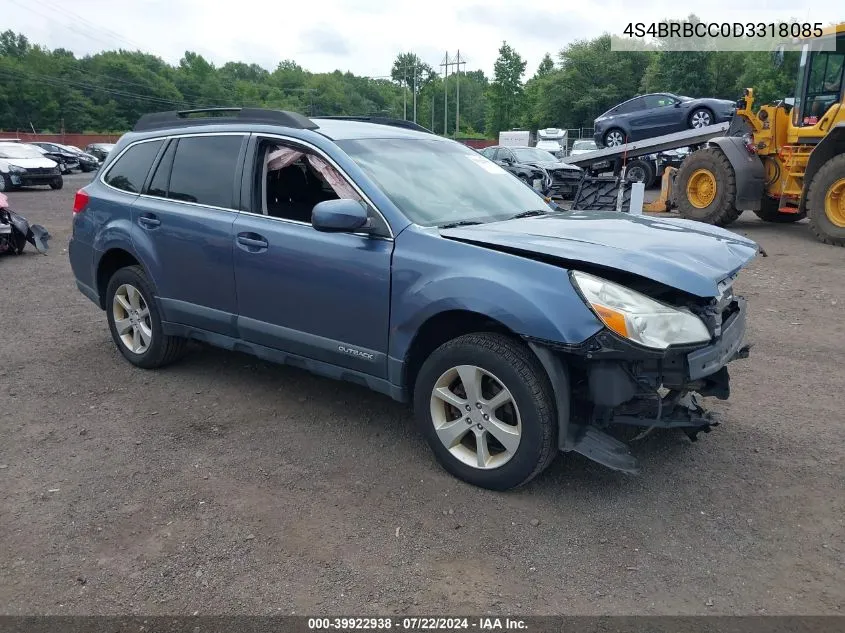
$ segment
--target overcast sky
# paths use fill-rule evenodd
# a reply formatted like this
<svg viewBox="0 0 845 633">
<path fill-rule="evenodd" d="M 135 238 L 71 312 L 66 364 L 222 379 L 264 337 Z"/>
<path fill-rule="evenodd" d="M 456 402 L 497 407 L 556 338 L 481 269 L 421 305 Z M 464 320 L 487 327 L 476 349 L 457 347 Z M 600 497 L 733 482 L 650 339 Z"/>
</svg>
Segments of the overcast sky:
<svg viewBox="0 0 845 633">
<path fill-rule="evenodd" d="M 254 62 L 272 71 L 282 59 L 292 59 L 308 70 L 320 72 L 338 69 L 368 76 L 388 76 L 395 54 L 412 50 L 437 70 L 447 49 L 452 56 L 458 48 L 468 62 L 464 69 L 481 69 L 490 76 L 499 46 L 506 39 L 528 62 L 526 78 L 532 74 L 546 51 L 554 55 L 569 42 L 610 32 L 621 35 L 628 21 L 651 22 L 667 18 L 684 18 L 693 12 L 705 21 L 774 21 L 791 18 L 828 23 L 845 17 L 833 9 L 838 3 L 826 2 L 810 9 L 791 0 L 770 0 L 750 10 L 736 11 L 737 0 L 710 0 L 706 2 L 651 0 L 635 3 L 626 0 L 413 0 L 233 0 L 0 0 L 0 28 L 23 32 L 32 41 L 53 48 L 64 47 L 79 55 L 117 48 L 140 49 L 157 55 L 171 63 L 177 63 L 186 49 L 196 51 L 219 66 L 228 61 Z"/>
</svg>

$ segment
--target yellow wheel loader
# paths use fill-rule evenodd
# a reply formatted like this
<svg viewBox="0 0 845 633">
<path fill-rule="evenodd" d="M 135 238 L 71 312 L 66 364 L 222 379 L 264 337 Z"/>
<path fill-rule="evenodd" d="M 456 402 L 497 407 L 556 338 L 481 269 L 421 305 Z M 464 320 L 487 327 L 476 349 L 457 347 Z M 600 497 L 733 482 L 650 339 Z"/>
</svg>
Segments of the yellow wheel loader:
<svg viewBox="0 0 845 633">
<path fill-rule="evenodd" d="M 746 88 L 744 97 L 738 101 L 735 117 L 750 131 L 743 136 L 726 136 L 710 139 L 705 146 L 688 155 L 678 169 L 673 183 L 674 201 L 678 211 L 683 217 L 722 226 L 730 224 L 745 210 L 751 210 L 765 222 L 790 223 L 807 217 L 812 231 L 821 242 L 845 247 L 845 91 L 845 22 L 825 29 L 821 37 L 807 40 L 802 47 L 795 98 L 772 105 L 764 105 L 753 113 L 754 91 Z M 822 50 L 821 42 L 826 38 L 835 38 L 835 50 Z"/>
</svg>

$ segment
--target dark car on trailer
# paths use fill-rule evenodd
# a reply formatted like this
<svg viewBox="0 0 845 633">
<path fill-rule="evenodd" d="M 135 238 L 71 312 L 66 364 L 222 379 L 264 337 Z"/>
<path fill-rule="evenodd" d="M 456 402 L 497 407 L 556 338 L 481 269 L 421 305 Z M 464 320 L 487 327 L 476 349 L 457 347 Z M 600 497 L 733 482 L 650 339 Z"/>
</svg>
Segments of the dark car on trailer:
<svg viewBox="0 0 845 633">
<path fill-rule="evenodd" d="M 620 146 L 627 142 L 632 142 L 690 129 L 701 128 L 731 120 L 735 111 L 736 105 L 735 101 L 710 98 L 694 98 L 668 93 L 653 93 L 635 97 L 615 106 L 594 120 L 594 139 L 599 147 L 613 147 Z"/>
<path fill-rule="evenodd" d="M 583 172 L 579 167 L 560 162 L 553 154 L 545 150 L 527 146 L 506 146 L 496 145 L 485 148 L 481 153 L 543 194 L 555 198 L 573 198 L 580 182 Z"/>
</svg>

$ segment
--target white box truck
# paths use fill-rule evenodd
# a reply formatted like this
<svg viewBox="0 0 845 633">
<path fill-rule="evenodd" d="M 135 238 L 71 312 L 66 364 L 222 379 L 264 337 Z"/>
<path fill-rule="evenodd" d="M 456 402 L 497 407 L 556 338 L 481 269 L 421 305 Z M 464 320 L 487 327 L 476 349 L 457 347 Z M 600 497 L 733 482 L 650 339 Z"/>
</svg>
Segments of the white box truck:
<svg viewBox="0 0 845 633">
<path fill-rule="evenodd" d="M 567 144 L 567 132 L 565 129 L 553 128 L 542 129 L 537 131 L 538 140 L 536 146 L 537 148 L 547 150 L 560 159 L 565 155 Z"/>
<path fill-rule="evenodd" d="M 508 131 L 501 131 L 499 137 L 499 145 L 504 146 L 531 146 L 531 133 L 527 130 L 512 130 Z"/>
</svg>

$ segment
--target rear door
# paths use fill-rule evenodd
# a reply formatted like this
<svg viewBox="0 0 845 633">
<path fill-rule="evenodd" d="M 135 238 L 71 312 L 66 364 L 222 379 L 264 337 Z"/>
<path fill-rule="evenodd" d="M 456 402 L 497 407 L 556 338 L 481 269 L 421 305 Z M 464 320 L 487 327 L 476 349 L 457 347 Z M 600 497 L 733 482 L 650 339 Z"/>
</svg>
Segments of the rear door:
<svg viewBox="0 0 845 633">
<path fill-rule="evenodd" d="M 247 136 L 241 133 L 219 133 L 190 135 L 170 139 L 162 151 L 144 192 L 133 206 L 132 216 L 134 245 L 153 278 L 166 320 L 230 336 L 238 336 L 235 322 L 237 310 L 233 266 L 233 224 L 237 215 L 238 191 Z"/>
</svg>

